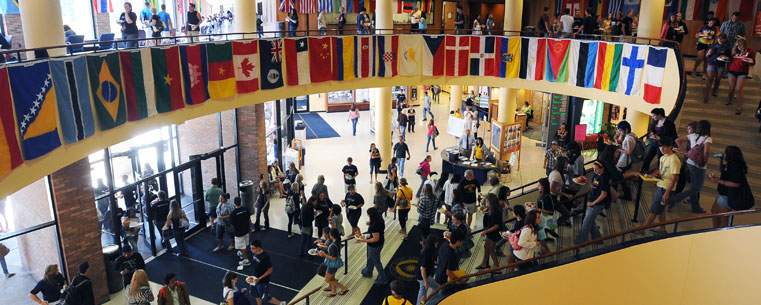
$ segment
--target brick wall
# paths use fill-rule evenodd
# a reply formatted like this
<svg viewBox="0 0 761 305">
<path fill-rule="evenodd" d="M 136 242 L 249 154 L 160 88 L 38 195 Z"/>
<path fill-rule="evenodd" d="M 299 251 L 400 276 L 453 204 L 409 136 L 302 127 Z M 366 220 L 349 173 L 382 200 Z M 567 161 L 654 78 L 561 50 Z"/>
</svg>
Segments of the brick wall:
<svg viewBox="0 0 761 305">
<path fill-rule="evenodd" d="M 260 173 L 266 173 L 267 158 L 265 132 L 264 105 L 260 103 L 255 105 L 238 108 L 237 120 L 238 128 L 239 153 L 240 163 L 241 180 L 251 180 L 255 183 L 258 183 Z"/>
<path fill-rule="evenodd" d="M 180 163 L 184 163 L 190 161 L 190 156 L 208 153 L 213 151 L 219 148 L 218 114 L 215 113 L 183 122 L 177 125 L 180 149 Z M 211 187 L 211 179 L 217 177 L 217 172 L 215 159 L 211 158 L 201 162 L 202 174 L 202 183 L 204 190 Z M 183 186 L 186 195 L 190 195 L 192 191 L 191 180 L 191 171 L 183 171 L 181 174 L 183 178 Z"/>
<path fill-rule="evenodd" d="M 3 20 L 5 31 L 4 35 L 7 37 L 9 35 L 13 35 L 11 43 L 12 45 L 12 49 L 23 49 L 25 44 L 24 42 L 23 29 L 20 14 L 13 14 L 9 15 L 3 15 Z M 21 53 L 22 59 L 26 57 L 24 53 Z"/>
<path fill-rule="evenodd" d="M 94 194 L 91 182 L 89 160 L 85 158 L 69 165 L 51 175 L 51 182 L 58 220 L 58 228 L 61 239 L 61 245 L 64 255 L 63 259 L 68 275 L 78 274 L 77 267 L 83 261 L 88 261 L 90 265 L 88 276 L 92 279 L 96 303 L 103 303 L 109 299 L 106 277 L 105 265 L 103 259 L 98 217 L 93 202 Z"/>
<path fill-rule="evenodd" d="M 111 26 L 109 23 L 109 13 L 96 13 L 95 18 L 95 25 L 96 39 L 102 34 L 107 33 L 111 33 Z M 120 37 L 120 33 L 115 33 L 116 37 Z"/>
</svg>

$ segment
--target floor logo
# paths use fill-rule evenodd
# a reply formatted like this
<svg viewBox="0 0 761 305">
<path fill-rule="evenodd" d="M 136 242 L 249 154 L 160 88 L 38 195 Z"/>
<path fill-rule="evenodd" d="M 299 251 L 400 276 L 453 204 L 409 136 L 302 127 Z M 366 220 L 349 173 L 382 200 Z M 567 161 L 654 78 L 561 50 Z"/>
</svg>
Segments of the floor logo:
<svg viewBox="0 0 761 305">
<path fill-rule="evenodd" d="M 393 277 L 403 281 L 415 281 L 416 279 L 415 270 L 418 265 L 418 257 L 402 257 L 391 262 L 390 266 L 391 266 L 390 270 Z"/>
</svg>

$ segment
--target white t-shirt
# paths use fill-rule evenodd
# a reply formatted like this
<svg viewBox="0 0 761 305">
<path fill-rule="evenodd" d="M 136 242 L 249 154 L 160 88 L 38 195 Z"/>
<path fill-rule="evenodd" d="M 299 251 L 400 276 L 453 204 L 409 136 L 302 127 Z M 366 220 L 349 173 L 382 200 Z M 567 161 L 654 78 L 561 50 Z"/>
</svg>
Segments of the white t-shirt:
<svg viewBox="0 0 761 305">
<path fill-rule="evenodd" d="M 621 150 L 627 151 L 631 148 L 632 150 L 636 144 L 636 140 L 632 134 L 625 135 L 623 142 L 622 140 Z M 622 152 L 621 151 L 616 167 L 621 168 L 627 167 L 630 163 L 630 158 L 629 154 Z"/>
<path fill-rule="evenodd" d="M 457 188 L 458 184 L 456 183 L 452 183 L 451 180 L 447 180 L 449 181 L 446 181 L 443 187 L 444 187 L 445 193 L 444 201 L 447 206 L 452 206 L 452 202 L 453 200 L 452 196 L 455 189 Z"/>
<path fill-rule="evenodd" d="M 236 287 L 233 289 L 226 287 L 224 287 L 223 292 L 223 298 L 225 301 L 233 297 L 234 293 L 235 292 L 237 291 L 237 287 Z"/>
<path fill-rule="evenodd" d="M 560 17 L 560 22 L 562 26 L 562 32 L 565 33 L 571 33 L 572 31 L 572 27 L 574 20 L 573 16 L 568 15 L 564 15 Z"/>
<path fill-rule="evenodd" d="M 562 189 L 563 184 L 564 186 L 563 178 L 560 172 L 556 170 L 554 170 L 549 174 L 548 178 L 551 187 L 552 182 L 558 182 Z M 557 193 L 551 192 L 552 195 L 558 195 Z"/>
<path fill-rule="evenodd" d="M 523 227 L 521 231 L 519 238 L 518 244 L 522 248 L 519 250 L 514 250 L 513 253 L 516 257 L 522 260 L 525 260 L 533 258 L 538 245 L 537 242 L 537 234 L 529 227 Z"/>
<path fill-rule="evenodd" d="M 712 143 L 712 138 L 709 136 L 698 136 L 698 134 L 694 133 L 687 136 L 690 142 L 690 147 L 694 147 L 700 144 L 707 143 Z M 693 166 L 699 167 L 692 160 L 688 159 L 687 158 L 687 163 Z M 704 169 L 707 167 L 705 166 L 701 167 L 698 168 Z M 708 157 L 707 155 L 706 158 Z"/>
</svg>

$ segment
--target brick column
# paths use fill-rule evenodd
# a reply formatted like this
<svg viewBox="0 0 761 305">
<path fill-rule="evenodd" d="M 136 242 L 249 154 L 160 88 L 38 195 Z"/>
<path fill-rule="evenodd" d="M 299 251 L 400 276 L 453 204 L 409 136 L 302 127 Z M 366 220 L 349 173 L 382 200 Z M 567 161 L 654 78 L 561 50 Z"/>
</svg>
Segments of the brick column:
<svg viewBox="0 0 761 305">
<path fill-rule="evenodd" d="M 109 22 L 109 13 L 95 13 L 95 29 L 96 35 L 95 40 L 102 34 L 107 33 L 112 33 L 111 28 Z M 120 33 L 116 33 L 116 38 L 121 37 Z M 141 1 L 136 1 L 139 2 Z"/>
<path fill-rule="evenodd" d="M 251 180 L 255 183 L 258 183 L 260 174 L 266 172 L 267 164 L 267 160 L 266 139 L 265 135 L 266 129 L 264 115 L 264 105 L 260 103 L 252 106 L 248 106 L 237 109 L 237 120 L 239 151 L 241 180 Z"/>
<path fill-rule="evenodd" d="M 78 265 L 84 261 L 88 261 L 90 265 L 88 276 L 92 280 L 95 296 L 95 301 L 99 304 L 109 300 L 109 296 L 106 278 L 105 264 L 103 258 L 98 218 L 94 203 L 94 192 L 91 183 L 90 166 L 89 159 L 85 158 L 67 166 L 51 175 L 51 183 L 58 221 L 58 226 L 65 268 L 70 279 L 78 273 Z"/>
<path fill-rule="evenodd" d="M 11 48 L 14 49 L 23 49 L 25 45 L 22 23 L 20 14 L 8 14 L 3 16 L 3 20 L 5 31 L 5 36 L 12 35 Z M 23 51 L 20 55 L 21 55 L 22 59 L 26 59 L 26 55 Z M 11 56 L 16 57 L 16 55 L 14 54 Z"/>
</svg>

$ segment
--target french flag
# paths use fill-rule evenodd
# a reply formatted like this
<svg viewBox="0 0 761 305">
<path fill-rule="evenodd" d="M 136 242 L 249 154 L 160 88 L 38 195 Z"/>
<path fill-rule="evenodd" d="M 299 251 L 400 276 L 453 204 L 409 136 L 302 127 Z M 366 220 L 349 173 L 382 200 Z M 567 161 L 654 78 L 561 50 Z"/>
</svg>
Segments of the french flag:
<svg viewBox="0 0 761 305">
<path fill-rule="evenodd" d="M 665 65 L 668 52 L 668 48 L 661 48 L 649 47 L 648 57 L 644 73 L 644 92 L 643 99 L 650 104 L 659 104 L 661 96 L 663 79 L 665 69 Z"/>
</svg>

